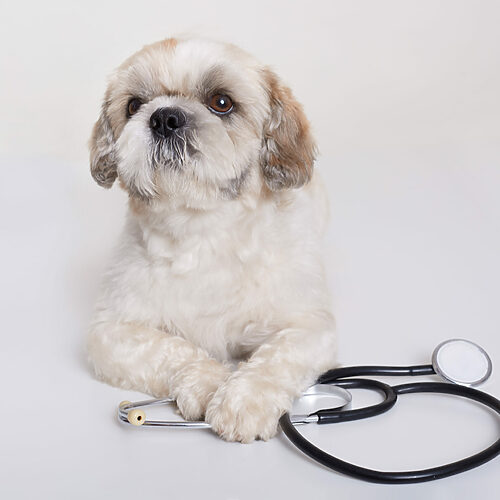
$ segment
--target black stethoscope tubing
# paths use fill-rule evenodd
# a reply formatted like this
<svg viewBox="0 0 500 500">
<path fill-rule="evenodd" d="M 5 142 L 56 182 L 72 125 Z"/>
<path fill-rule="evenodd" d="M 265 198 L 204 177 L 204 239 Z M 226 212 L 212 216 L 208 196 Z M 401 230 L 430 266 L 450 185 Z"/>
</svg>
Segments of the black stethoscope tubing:
<svg viewBox="0 0 500 500">
<path fill-rule="evenodd" d="M 344 388 L 358 388 L 376 390 L 384 395 L 384 401 L 375 405 L 352 410 L 330 409 L 320 410 L 313 414 L 318 416 L 318 424 L 345 422 L 367 418 L 386 412 L 396 404 L 398 395 L 413 393 L 441 393 L 455 395 L 476 401 L 488 407 L 500 415 L 500 401 L 494 397 L 476 389 L 451 383 L 425 382 L 410 383 L 393 386 L 372 379 L 359 379 L 345 380 L 346 377 L 365 375 L 390 376 L 398 375 L 402 376 L 409 375 L 414 376 L 436 374 L 431 364 L 405 367 L 372 366 L 346 367 L 328 371 L 318 379 L 318 383 L 327 384 L 334 384 Z M 426 469 L 410 471 L 380 471 L 366 468 L 349 463 L 331 455 L 316 447 L 301 435 L 292 423 L 288 413 L 280 418 L 280 426 L 287 437 L 297 448 L 314 460 L 331 469 L 358 479 L 377 483 L 392 484 L 405 484 L 429 481 L 454 475 L 476 467 L 496 457 L 500 452 L 500 438 L 490 446 L 478 453 L 461 460 L 440 466 Z"/>
</svg>

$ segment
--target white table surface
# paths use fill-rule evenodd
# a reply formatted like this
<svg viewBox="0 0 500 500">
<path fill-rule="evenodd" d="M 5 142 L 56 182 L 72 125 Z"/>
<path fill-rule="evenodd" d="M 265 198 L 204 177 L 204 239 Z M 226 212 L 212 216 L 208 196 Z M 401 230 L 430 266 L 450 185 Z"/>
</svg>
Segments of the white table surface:
<svg viewBox="0 0 500 500">
<path fill-rule="evenodd" d="M 172 498 L 249 499 L 260 498 L 407 498 L 499 498 L 499 459 L 461 475 L 425 484 L 392 486 L 365 483 L 334 473 L 316 464 L 291 447 L 282 434 L 270 441 L 245 445 L 223 442 L 210 432 L 136 428 L 118 423 L 115 407 L 122 399 L 141 400 L 143 395 L 113 388 L 94 380 L 85 363 L 84 338 L 101 275 L 123 220 L 125 196 L 117 187 L 108 193 L 92 183 L 85 164 L 70 164 L 50 158 L 19 161 L 9 156 L 1 159 L 2 298 L 2 340 L 0 362 L 2 395 L 0 437 L 0 496 L 5 499 Z M 433 347 L 446 338 L 465 337 L 482 344 L 493 359 L 494 372 L 482 389 L 500 398 L 500 376 L 495 367 L 500 361 L 500 248 L 499 147 L 490 145 L 470 151 L 465 147 L 444 145 L 406 150 L 367 150 L 319 161 L 331 195 L 332 219 L 326 243 L 335 314 L 338 322 L 339 354 L 341 364 L 420 364 L 429 361 Z M 420 394 L 402 397 L 395 409 L 385 415 L 368 420 L 327 427 L 310 426 L 303 431 L 324 448 L 358 464 L 383 469 L 423 468 L 458 459 L 481 449 L 498 437 L 500 426 L 492 413 L 455 397 Z M 357 391 L 354 396 L 356 406 L 377 398 Z"/>
</svg>

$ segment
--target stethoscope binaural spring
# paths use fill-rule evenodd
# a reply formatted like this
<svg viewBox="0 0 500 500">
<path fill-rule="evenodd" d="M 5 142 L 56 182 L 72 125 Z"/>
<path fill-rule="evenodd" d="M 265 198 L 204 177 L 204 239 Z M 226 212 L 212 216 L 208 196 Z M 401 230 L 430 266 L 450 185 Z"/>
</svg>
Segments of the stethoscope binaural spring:
<svg viewBox="0 0 500 500">
<path fill-rule="evenodd" d="M 500 452 L 500 437 L 491 445 L 480 452 L 459 461 L 428 469 L 409 471 L 380 471 L 366 468 L 346 462 L 319 449 L 298 432 L 295 425 L 311 423 L 323 424 L 344 422 L 367 418 L 387 412 L 396 404 L 399 395 L 423 392 L 450 394 L 473 400 L 489 408 L 500 415 L 500 401 L 492 396 L 473 388 L 488 379 L 492 371 L 492 363 L 487 353 L 475 343 L 462 339 L 451 339 L 438 345 L 432 355 L 432 364 L 402 367 L 396 366 L 368 366 L 346 367 L 331 370 L 322 375 L 318 380 L 298 401 L 299 411 L 281 416 L 280 426 L 287 437 L 297 448 L 314 460 L 331 469 L 358 479 L 385 484 L 399 484 L 429 481 L 446 477 L 472 469 L 496 457 Z M 174 404 L 174 399 L 168 398 L 132 403 L 125 401 L 120 403 L 118 414 L 120 420 L 135 425 L 163 426 L 187 428 L 211 428 L 207 422 L 201 422 L 148 420 L 141 407 L 160 404 Z M 451 383 L 433 382 L 417 382 L 391 386 L 377 380 L 351 377 L 370 376 L 417 376 L 438 374 Z M 383 402 L 357 409 L 349 408 L 352 397 L 349 390 L 358 388 L 372 390 L 382 394 Z M 328 401 L 328 408 L 310 410 L 319 400 Z"/>
</svg>

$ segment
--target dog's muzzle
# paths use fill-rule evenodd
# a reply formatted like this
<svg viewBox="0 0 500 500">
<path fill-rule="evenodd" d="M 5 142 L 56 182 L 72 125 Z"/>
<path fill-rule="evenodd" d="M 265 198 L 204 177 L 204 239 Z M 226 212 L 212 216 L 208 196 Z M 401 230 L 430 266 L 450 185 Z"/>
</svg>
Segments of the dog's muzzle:
<svg viewBox="0 0 500 500">
<path fill-rule="evenodd" d="M 160 139 L 166 139 L 176 132 L 180 131 L 186 125 L 187 119 L 183 111 L 178 108 L 172 107 L 164 107 L 156 110 L 150 117 L 150 128 L 155 136 Z"/>
</svg>

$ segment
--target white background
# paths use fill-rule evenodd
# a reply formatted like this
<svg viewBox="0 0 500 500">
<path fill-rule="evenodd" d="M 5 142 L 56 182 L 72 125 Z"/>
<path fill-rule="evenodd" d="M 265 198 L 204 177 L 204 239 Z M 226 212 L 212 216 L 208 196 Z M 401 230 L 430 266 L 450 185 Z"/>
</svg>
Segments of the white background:
<svg viewBox="0 0 500 500">
<path fill-rule="evenodd" d="M 239 44 L 273 67 L 291 85 L 310 118 L 322 153 L 318 164 L 330 191 L 332 216 L 327 242 L 329 274 L 338 326 L 340 360 L 344 365 L 370 363 L 404 364 L 428 362 L 433 346 L 449 337 L 466 337 L 479 343 L 500 363 L 499 318 L 500 292 L 500 3 L 493 1 L 253 1 L 248 3 L 175 1 L 47 2 L 2 2 L 0 40 L 0 190 L 2 342 L 0 350 L 1 410 L 0 451 L 0 493 L 3 498 L 206 498 L 229 499 L 278 498 L 498 498 L 499 460 L 465 474 L 433 483 L 395 487 L 363 483 L 332 473 L 303 457 L 280 436 L 267 443 L 226 444 L 208 431 L 187 432 L 132 428 L 117 424 L 114 411 L 119 400 L 142 398 L 95 382 L 85 365 L 84 338 L 101 275 L 123 220 L 127 196 L 116 187 L 108 193 L 93 183 L 88 170 L 86 143 L 99 108 L 107 73 L 144 44 L 181 32 L 201 33 Z M 432 466 L 473 453 L 498 437 L 499 425 L 490 413 L 469 403 L 445 396 L 406 395 L 392 412 L 372 420 L 303 430 L 316 442 L 340 456 L 366 466 L 393 469 Z M 500 397 L 500 377 L 496 370 L 483 389 Z M 370 401 L 371 396 L 356 394 L 356 405 Z"/>
</svg>

